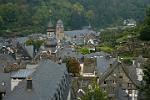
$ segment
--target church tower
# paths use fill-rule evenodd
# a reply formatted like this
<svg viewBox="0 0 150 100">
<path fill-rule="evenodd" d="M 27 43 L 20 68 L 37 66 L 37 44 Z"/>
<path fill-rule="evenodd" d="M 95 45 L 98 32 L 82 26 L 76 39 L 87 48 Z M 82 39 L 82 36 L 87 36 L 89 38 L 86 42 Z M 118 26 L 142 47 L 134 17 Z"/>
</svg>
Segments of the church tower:
<svg viewBox="0 0 150 100">
<path fill-rule="evenodd" d="M 55 27 L 54 29 L 53 25 L 51 21 L 48 23 L 47 30 L 47 37 L 50 38 L 54 38 L 55 36 Z"/>
<path fill-rule="evenodd" d="M 62 20 L 58 20 L 57 22 L 56 29 L 56 37 L 57 41 L 59 41 L 63 39 L 64 37 L 64 28 Z"/>
</svg>

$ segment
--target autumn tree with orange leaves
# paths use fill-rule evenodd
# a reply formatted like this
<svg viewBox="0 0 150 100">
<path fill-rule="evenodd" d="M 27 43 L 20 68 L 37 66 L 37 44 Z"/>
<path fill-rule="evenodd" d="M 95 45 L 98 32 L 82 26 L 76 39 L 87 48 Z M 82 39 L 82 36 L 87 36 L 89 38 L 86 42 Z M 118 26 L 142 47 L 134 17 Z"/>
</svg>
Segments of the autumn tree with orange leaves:
<svg viewBox="0 0 150 100">
<path fill-rule="evenodd" d="M 75 76 L 79 75 L 80 71 L 80 64 L 77 59 L 73 58 L 66 58 L 65 61 L 68 72 L 73 74 L 73 76 Z"/>
</svg>

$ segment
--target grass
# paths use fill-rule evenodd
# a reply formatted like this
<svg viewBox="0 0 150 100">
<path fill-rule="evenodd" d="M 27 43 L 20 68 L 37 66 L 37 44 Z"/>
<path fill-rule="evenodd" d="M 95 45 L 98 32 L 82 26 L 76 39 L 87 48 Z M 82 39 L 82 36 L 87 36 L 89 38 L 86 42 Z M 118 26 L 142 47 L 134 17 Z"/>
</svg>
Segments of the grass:
<svg viewBox="0 0 150 100">
<path fill-rule="evenodd" d="M 122 37 L 121 37 L 116 40 L 117 43 L 125 41 L 128 39 L 127 35 L 126 35 Z"/>
<path fill-rule="evenodd" d="M 135 58 L 131 55 L 132 56 L 127 55 L 123 56 L 123 55 L 119 57 L 123 59 L 120 60 L 127 64 L 132 64 L 132 60 Z"/>
<path fill-rule="evenodd" d="M 100 50 L 106 52 L 106 53 L 110 53 L 113 52 L 114 49 L 112 47 L 106 46 L 103 46 L 99 47 Z"/>
</svg>

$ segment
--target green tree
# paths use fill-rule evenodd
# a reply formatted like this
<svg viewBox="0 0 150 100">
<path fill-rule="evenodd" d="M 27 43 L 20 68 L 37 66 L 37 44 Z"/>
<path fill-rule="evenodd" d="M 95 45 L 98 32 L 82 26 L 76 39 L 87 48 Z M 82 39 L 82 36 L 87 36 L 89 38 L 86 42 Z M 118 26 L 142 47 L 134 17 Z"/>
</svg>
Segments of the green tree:
<svg viewBox="0 0 150 100">
<path fill-rule="evenodd" d="M 98 85 L 94 84 L 87 90 L 87 91 L 85 95 L 85 96 L 82 97 L 82 100 L 107 100 L 106 95 L 101 89 Z"/>
<path fill-rule="evenodd" d="M 144 66 L 144 80 L 146 83 L 143 90 L 144 90 L 145 94 L 146 100 L 150 100 L 150 60 L 148 60 L 146 64 Z"/>
<path fill-rule="evenodd" d="M 84 10 L 83 4 L 82 6 L 78 1 L 77 3 L 73 4 L 73 10 L 79 14 L 81 14 Z"/>
<path fill-rule="evenodd" d="M 41 25 L 45 25 L 46 21 L 47 23 L 50 17 L 51 13 L 48 9 L 46 5 L 41 5 L 43 6 L 38 7 L 36 13 L 35 12 L 34 16 L 32 16 L 33 23 L 36 25 L 40 26 Z"/>
<path fill-rule="evenodd" d="M 28 45 L 33 45 L 33 43 L 34 41 L 30 39 L 26 41 L 25 44 Z"/>
<path fill-rule="evenodd" d="M 36 49 L 39 49 L 44 42 L 43 40 L 38 40 L 34 41 L 34 44 L 33 44 Z"/>
<path fill-rule="evenodd" d="M 149 7 L 146 12 L 146 14 L 143 24 L 141 25 L 140 34 L 140 39 L 145 40 L 150 40 L 150 7 Z"/>
<path fill-rule="evenodd" d="M 82 55 L 83 54 L 86 55 L 84 54 L 89 54 L 90 52 L 91 51 L 87 48 L 82 48 L 78 51 L 80 51 Z"/>
<path fill-rule="evenodd" d="M 3 19 L 1 15 L 0 17 L 0 30 L 2 28 L 3 24 Z"/>
<path fill-rule="evenodd" d="M 94 10 L 88 10 L 85 14 L 86 17 L 89 23 L 92 23 L 94 19 L 95 15 L 93 11 Z"/>
<path fill-rule="evenodd" d="M 39 49 L 44 42 L 43 40 L 34 40 L 31 39 L 27 40 L 25 44 L 28 45 L 32 45 L 37 49 Z"/>
</svg>

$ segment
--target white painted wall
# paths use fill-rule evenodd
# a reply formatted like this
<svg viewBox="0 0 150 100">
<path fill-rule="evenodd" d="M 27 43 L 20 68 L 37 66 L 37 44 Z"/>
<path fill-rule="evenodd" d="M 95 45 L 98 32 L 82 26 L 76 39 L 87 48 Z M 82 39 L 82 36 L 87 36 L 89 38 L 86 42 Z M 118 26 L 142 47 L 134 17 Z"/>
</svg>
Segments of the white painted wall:
<svg viewBox="0 0 150 100">
<path fill-rule="evenodd" d="M 11 82 L 11 91 L 13 91 L 13 90 L 17 85 L 18 87 L 18 84 L 23 80 L 19 79 L 13 79 L 12 77 Z"/>
<path fill-rule="evenodd" d="M 143 69 L 139 68 L 136 68 L 136 73 L 139 81 L 142 81 L 143 80 L 144 72 L 143 74 Z"/>
</svg>

